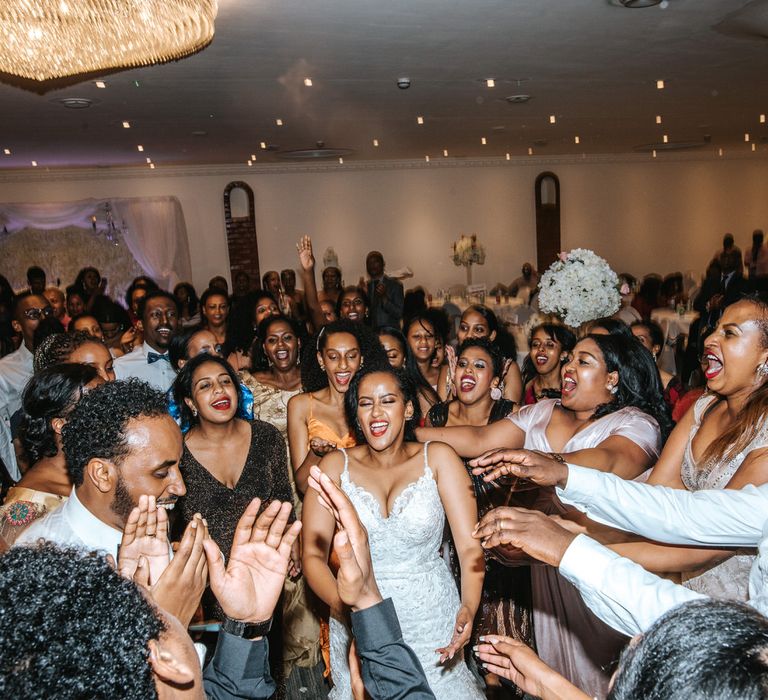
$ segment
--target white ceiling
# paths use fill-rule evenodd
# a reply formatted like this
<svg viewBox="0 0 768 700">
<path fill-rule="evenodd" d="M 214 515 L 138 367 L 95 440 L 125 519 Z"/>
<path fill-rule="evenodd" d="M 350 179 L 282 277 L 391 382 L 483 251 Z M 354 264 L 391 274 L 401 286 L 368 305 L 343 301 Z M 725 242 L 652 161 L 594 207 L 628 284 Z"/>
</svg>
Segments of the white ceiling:
<svg viewBox="0 0 768 700">
<path fill-rule="evenodd" d="M 92 80 L 40 94 L 4 82 L 0 86 L 0 168 L 29 168 L 33 159 L 42 167 L 132 165 L 147 167 L 146 156 L 158 165 L 243 163 L 254 153 L 260 163 L 278 160 L 276 154 L 259 146 L 262 141 L 278 150 L 312 148 L 321 140 L 328 147 L 354 149 L 344 160 L 443 158 L 443 148 L 453 157 L 522 156 L 532 147 L 537 155 L 625 153 L 640 145 L 661 142 L 665 133 L 671 142 L 706 141 L 704 148 L 749 151 L 752 141 L 767 150 L 768 125 L 759 123 L 759 114 L 768 112 L 768 0 L 668 0 L 666 8 L 626 9 L 605 0 L 221 0 L 214 42 L 199 54 L 175 63 L 107 75 L 107 89 L 98 89 Z M 80 96 L 95 101 L 89 109 L 67 110 L 55 100 Z M 532 96 L 527 104 L 510 105 L 504 98 L 521 92 Z M 413 82 L 408 90 L 397 89 L 397 78 L 405 76 Z M 485 78 L 495 78 L 496 88 L 487 88 Z M 304 77 L 312 77 L 313 87 L 304 87 Z M 658 79 L 666 81 L 663 91 L 655 88 Z"/>
</svg>

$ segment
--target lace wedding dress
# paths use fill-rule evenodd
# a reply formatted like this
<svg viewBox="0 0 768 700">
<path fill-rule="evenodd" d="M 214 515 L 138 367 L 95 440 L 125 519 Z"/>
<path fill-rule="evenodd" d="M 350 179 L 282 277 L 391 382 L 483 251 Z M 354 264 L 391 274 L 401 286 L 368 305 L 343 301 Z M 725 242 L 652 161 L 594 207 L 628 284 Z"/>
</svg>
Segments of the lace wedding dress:
<svg viewBox="0 0 768 700">
<path fill-rule="evenodd" d="M 709 489 L 724 489 L 733 477 L 749 453 L 754 450 L 768 447 L 768 426 L 763 426 L 757 433 L 753 441 L 741 452 L 731 459 L 699 466 L 695 462 L 692 451 L 692 442 L 708 409 L 717 401 L 717 397 L 706 393 L 694 404 L 694 421 L 685 450 L 681 467 L 681 478 L 686 488 L 690 491 Z M 750 571 L 755 558 L 755 550 L 736 550 L 734 555 L 713 567 L 683 574 L 683 585 L 693 590 L 714 598 L 722 598 L 745 602 L 748 598 L 748 588 Z"/>
<path fill-rule="evenodd" d="M 427 457 L 428 442 L 424 446 L 424 473 L 419 479 L 405 488 L 395 501 L 389 517 L 384 517 L 378 502 L 373 495 L 353 482 L 349 473 L 347 453 L 343 450 L 345 463 L 340 485 L 351 500 L 368 531 L 374 572 L 380 591 L 385 598 L 391 597 L 397 612 L 404 639 L 418 656 L 432 690 L 440 700 L 481 700 L 486 697 L 481 684 L 465 663 L 463 653 L 456 654 L 453 660 L 440 665 L 436 648 L 447 646 L 453 635 L 456 615 L 460 606 L 460 597 L 450 570 L 439 554 L 445 522 L 445 514 Z M 352 699 L 348 662 L 350 636 L 345 623 L 332 617 L 330 621 L 331 665 L 334 687 L 328 697 L 336 700 Z"/>
</svg>

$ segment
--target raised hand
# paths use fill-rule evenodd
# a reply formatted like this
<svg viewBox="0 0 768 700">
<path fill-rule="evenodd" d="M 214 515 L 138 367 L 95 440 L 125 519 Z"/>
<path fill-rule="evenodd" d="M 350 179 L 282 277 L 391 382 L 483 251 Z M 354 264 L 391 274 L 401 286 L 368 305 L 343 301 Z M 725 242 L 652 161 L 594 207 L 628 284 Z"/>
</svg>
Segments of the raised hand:
<svg viewBox="0 0 768 700">
<path fill-rule="evenodd" d="M 569 531 L 548 516 L 540 512 L 517 508 L 500 507 L 491 510 L 484 515 L 471 535 L 480 540 L 483 548 L 491 550 L 496 547 L 507 545 L 520 549 L 533 558 L 555 567 L 559 565 L 566 550 L 577 534 Z"/>
<path fill-rule="evenodd" d="M 308 271 L 314 270 L 315 262 L 310 235 L 306 235 L 301 238 L 297 244 L 297 249 L 301 266 L 303 270 Z"/>
<path fill-rule="evenodd" d="M 309 486 L 317 492 L 320 504 L 333 514 L 339 531 L 334 536 L 334 550 L 338 556 L 340 565 L 337 575 L 337 588 L 340 600 L 354 610 L 364 609 L 381 602 L 382 598 L 373 573 L 367 531 L 361 522 L 353 505 L 344 492 L 325 474 L 316 465 L 310 468 Z"/>
<path fill-rule="evenodd" d="M 469 641 L 471 634 L 473 620 L 468 608 L 462 605 L 457 613 L 456 622 L 453 635 L 449 644 L 445 647 L 436 649 L 436 653 L 440 654 L 439 662 L 442 664 L 449 660 L 453 659 L 454 655 L 462 649 Z"/>
<path fill-rule="evenodd" d="M 151 595 L 160 607 L 176 616 L 186 628 L 189 624 L 198 607 L 207 583 L 208 569 L 203 543 L 208 537 L 207 524 L 199 514 L 195 515 L 186 528 L 176 552 L 170 563 L 158 580 L 151 588 Z"/>
<path fill-rule="evenodd" d="M 168 534 L 168 518 L 165 509 L 157 506 L 155 496 L 140 495 L 138 505 L 131 512 L 126 522 L 118 555 L 118 571 L 125 577 L 133 580 L 138 566 L 140 557 L 144 557 L 149 586 L 154 585 L 168 566 L 170 561 Z"/>
<path fill-rule="evenodd" d="M 319 457 L 321 457 L 333 451 L 337 448 L 336 443 L 330 442 L 321 438 L 314 437 L 310 441 L 310 448 L 313 453 Z"/>
<path fill-rule="evenodd" d="M 565 486 L 568 476 L 568 466 L 546 453 L 522 449 L 511 449 L 502 448 L 489 451 L 469 462 L 474 475 L 483 475 L 484 481 L 489 482 L 508 476 L 513 476 L 527 479 L 541 486 Z"/>
<path fill-rule="evenodd" d="M 511 681 L 527 695 L 547 700 L 585 700 L 589 697 L 558 674 L 540 659 L 533 650 L 521 642 L 512 638 L 498 635 L 488 635 L 480 638 L 480 644 L 475 647 L 475 651 L 485 670 Z"/>
<path fill-rule="evenodd" d="M 256 497 L 248 506 L 238 522 L 228 562 L 226 568 L 221 551 L 213 540 L 207 539 L 204 544 L 209 570 L 211 588 L 225 614 L 232 619 L 248 622 L 261 622 L 270 619 L 281 592 L 289 565 L 292 547 L 301 529 L 301 521 L 296 521 L 287 528 L 292 504 L 274 501 L 258 516 L 261 500 Z"/>
</svg>

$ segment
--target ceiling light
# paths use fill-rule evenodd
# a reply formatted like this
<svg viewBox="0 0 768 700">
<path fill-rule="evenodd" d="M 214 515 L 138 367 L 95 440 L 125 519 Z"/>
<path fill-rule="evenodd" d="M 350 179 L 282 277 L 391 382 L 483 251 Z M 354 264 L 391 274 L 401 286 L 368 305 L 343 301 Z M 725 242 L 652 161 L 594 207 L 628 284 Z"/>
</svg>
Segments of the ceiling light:
<svg viewBox="0 0 768 700">
<path fill-rule="evenodd" d="M 283 126 L 283 122 L 282 119 L 278 118 L 276 120 L 276 125 L 279 126 Z"/>
<path fill-rule="evenodd" d="M 533 148 L 529 147 L 528 150 L 528 155 L 533 155 Z"/>
<path fill-rule="evenodd" d="M 252 167 L 252 160 L 248 160 L 247 163 L 248 166 L 251 167 Z"/>
<path fill-rule="evenodd" d="M 759 119 L 760 123 L 766 123 L 766 115 L 764 114 L 760 114 L 760 118 Z"/>
<path fill-rule="evenodd" d="M 723 156 L 723 149 L 721 148 L 718 149 L 718 154 L 719 156 Z"/>
<path fill-rule="evenodd" d="M 146 161 L 148 164 L 152 162 L 150 157 L 148 157 L 147 156 Z"/>
<path fill-rule="evenodd" d="M 504 100 L 511 104 L 521 104 L 525 103 L 531 99 L 531 96 L 527 94 L 518 94 L 514 95 L 511 95 L 504 98 Z"/>
<path fill-rule="evenodd" d="M 621 5 L 626 8 L 633 9 L 646 8 L 656 6 L 660 4 L 665 4 L 660 0 L 617 0 Z"/>
<path fill-rule="evenodd" d="M 510 153 L 507 152 L 506 155 L 506 160 L 509 161 L 511 160 L 511 157 Z"/>
<path fill-rule="evenodd" d="M 482 145 L 486 145 L 487 143 L 486 137 L 481 137 L 481 143 Z"/>
<path fill-rule="evenodd" d="M 660 90 L 665 88 L 665 84 L 664 80 L 657 80 L 656 83 L 656 88 Z"/>
<path fill-rule="evenodd" d="M 657 157 L 657 153 L 655 149 L 652 152 L 652 157 L 655 158 Z"/>
<path fill-rule="evenodd" d="M 143 152 L 144 150 L 144 149 L 143 145 L 137 145 L 137 149 L 139 152 Z"/>
<path fill-rule="evenodd" d="M 579 143 L 580 145 L 580 138 L 579 136 L 575 136 L 574 139 L 574 143 L 578 145 Z"/>
<path fill-rule="evenodd" d="M 668 143 L 668 136 L 669 135 L 665 134 L 663 136 L 663 143 Z"/>
<path fill-rule="evenodd" d="M 424 124 L 424 119 L 422 116 L 418 116 L 417 119 L 417 124 L 422 125 Z"/>
<path fill-rule="evenodd" d="M 130 122 L 126 121 L 123 121 L 122 123 L 122 127 L 126 129 L 128 129 L 131 127 Z"/>
<path fill-rule="evenodd" d="M 448 157 L 448 150 L 446 149 L 444 149 L 443 152 L 444 157 Z"/>
<path fill-rule="evenodd" d="M 7 148 L 4 149 L 4 154 L 7 155 L 11 155 L 11 150 Z"/>
<path fill-rule="evenodd" d="M 549 118 L 549 123 L 551 124 L 555 124 L 556 122 L 556 116 L 554 115 L 550 115 Z"/>
<path fill-rule="evenodd" d="M 142 0 L 141 4 L 128 0 L 66 3 L 61 0 L 5 0 L 0 5 L 0 25 L 3 29 L 3 40 L 0 44 L 0 71 L 35 81 L 42 81 L 99 71 L 130 68 L 177 60 L 196 52 L 210 43 L 214 33 L 214 22 L 217 12 L 217 0 Z"/>
<path fill-rule="evenodd" d="M 486 82 L 487 87 L 492 88 L 496 87 L 495 86 L 495 80 L 493 79 L 487 79 Z"/>
<path fill-rule="evenodd" d="M 749 142 L 750 141 L 750 137 L 749 133 L 745 133 L 744 136 L 744 140 L 745 142 Z"/>
<path fill-rule="evenodd" d="M 104 89 L 106 88 L 106 84 L 104 81 L 98 80 L 96 81 L 95 82 L 95 86 L 100 89 Z"/>
<path fill-rule="evenodd" d="M 339 157 L 339 164 L 343 165 L 344 161 L 343 162 L 343 157 Z"/>
<path fill-rule="evenodd" d="M 378 139 L 374 138 L 373 141 L 373 145 L 374 147 L 378 147 L 379 146 L 379 142 Z"/>
<path fill-rule="evenodd" d="M 261 143 L 260 141 L 260 148 L 263 150 L 265 150 L 267 147 L 266 143 L 262 141 Z"/>
<path fill-rule="evenodd" d="M 751 149 L 753 152 L 756 151 L 756 144 L 754 143 L 751 144 Z"/>
<path fill-rule="evenodd" d="M 256 161 L 257 159 L 257 158 L 256 154 L 251 154 L 250 158 L 252 161 Z"/>
<path fill-rule="evenodd" d="M 425 156 L 425 160 L 428 164 L 430 161 L 430 156 L 428 155 Z"/>
<path fill-rule="evenodd" d="M 655 118 L 655 123 L 660 125 L 661 123 L 662 125 L 662 117 L 661 115 L 657 115 Z"/>
<path fill-rule="evenodd" d="M 150 169 L 155 169 L 155 165 L 154 163 L 150 163 L 149 165 Z"/>
<path fill-rule="evenodd" d="M 37 161 L 33 160 L 32 159 L 31 164 L 33 167 L 37 167 L 38 165 Z"/>
<path fill-rule="evenodd" d="M 308 77 L 304 79 L 304 85 L 308 87 L 311 87 L 313 84 L 313 82 L 311 78 Z"/>
</svg>

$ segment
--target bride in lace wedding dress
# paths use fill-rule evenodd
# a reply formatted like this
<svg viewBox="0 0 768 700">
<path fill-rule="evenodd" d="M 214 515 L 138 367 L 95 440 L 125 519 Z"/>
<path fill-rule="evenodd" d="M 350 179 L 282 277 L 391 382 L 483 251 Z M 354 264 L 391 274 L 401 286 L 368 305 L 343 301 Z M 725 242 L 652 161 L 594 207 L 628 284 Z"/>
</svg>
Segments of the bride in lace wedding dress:
<svg viewBox="0 0 768 700">
<path fill-rule="evenodd" d="M 470 535 L 478 518 L 471 484 L 463 464 L 451 448 L 441 443 L 414 443 L 411 424 L 419 410 L 398 375 L 388 368 L 362 372 L 353 379 L 347 404 L 349 423 L 355 426 L 361 446 L 331 453 L 322 459 L 320 467 L 346 491 L 368 532 L 375 575 L 382 594 L 393 599 L 404 638 L 419 658 L 433 692 L 442 700 L 480 700 L 485 697 L 483 686 L 464 661 L 463 647 L 467 644 L 480 597 L 484 572 L 483 550 Z M 330 698 L 344 700 L 354 697 L 349 668 L 351 638 L 346 618 L 348 614 L 337 597 L 335 580 L 327 562 L 336 521 L 311 495 L 305 500 L 303 514 L 303 558 L 305 575 L 311 587 L 331 608 L 331 669 L 334 685 Z M 462 570 L 460 595 L 449 568 L 439 554 L 446 517 L 453 533 Z"/>
</svg>

